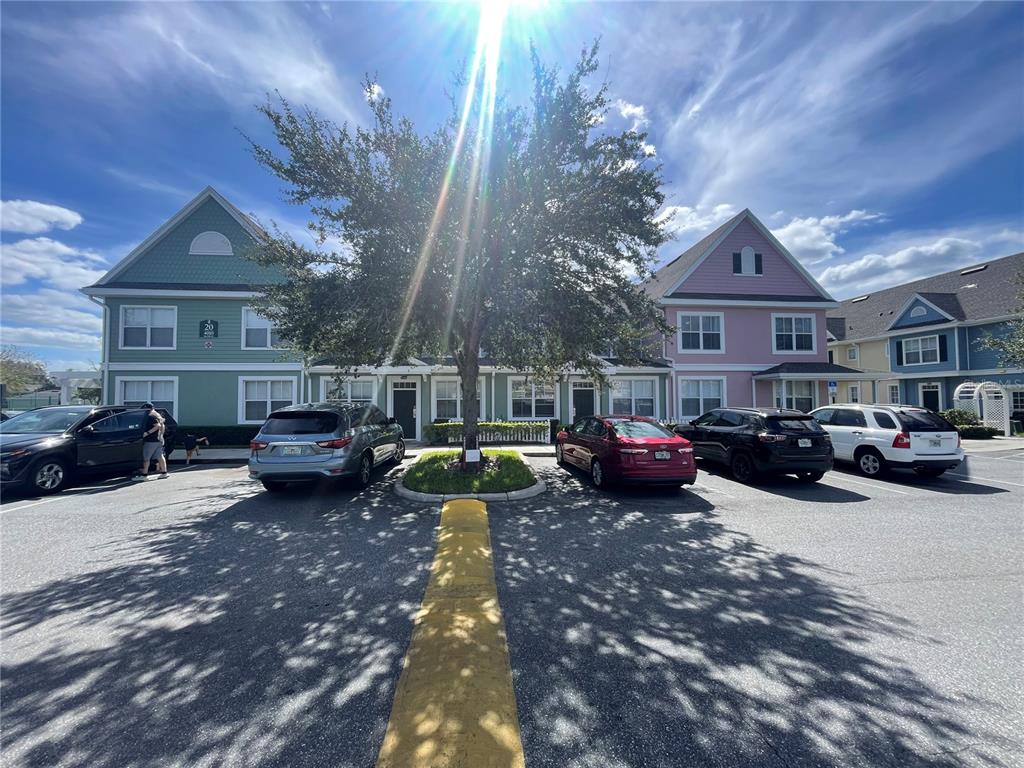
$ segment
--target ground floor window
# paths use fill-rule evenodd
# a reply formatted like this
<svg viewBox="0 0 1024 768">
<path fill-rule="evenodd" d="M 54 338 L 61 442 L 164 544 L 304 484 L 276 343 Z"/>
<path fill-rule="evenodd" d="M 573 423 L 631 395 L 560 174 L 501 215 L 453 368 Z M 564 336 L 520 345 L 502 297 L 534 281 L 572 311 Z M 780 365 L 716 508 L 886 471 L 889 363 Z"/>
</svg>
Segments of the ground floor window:
<svg viewBox="0 0 1024 768">
<path fill-rule="evenodd" d="M 242 397 L 241 410 L 241 422 L 257 423 L 265 420 L 272 411 L 295 404 L 295 379 L 269 379 L 245 378 L 240 380 Z"/>
<path fill-rule="evenodd" d="M 1024 390 L 1013 390 L 1011 393 L 1011 404 L 1013 412 L 1024 410 Z"/>
<path fill-rule="evenodd" d="M 888 387 L 889 399 L 889 403 L 894 404 L 900 404 L 900 389 L 898 384 L 889 384 Z"/>
<path fill-rule="evenodd" d="M 624 415 L 655 416 L 655 382 L 648 379 L 614 379 L 611 384 L 611 415 Z"/>
<path fill-rule="evenodd" d="M 511 382 L 511 412 L 512 418 L 553 418 L 555 414 L 555 387 L 554 383 L 530 382 L 523 378 L 513 378 Z"/>
<path fill-rule="evenodd" d="M 148 380 L 129 380 L 121 381 L 121 389 L 119 401 L 124 405 L 139 407 L 148 402 L 152 403 L 157 409 L 166 409 L 171 415 L 175 417 L 174 388 L 175 383 L 173 379 L 152 379 Z"/>
<path fill-rule="evenodd" d="M 775 407 L 799 410 L 807 413 L 815 408 L 815 391 L 816 381 L 782 381 L 775 384 Z M 851 387 L 851 398 L 853 388 Z"/>
<path fill-rule="evenodd" d="M 340 382 L 332 381 L 328 383 L 326 400 L 335 400 L 358 405 L 367 405 L 374 404 L 376 384 L 374 380 L 350 380 Z"/>
<path fill-rule="evenodd" d="M 685 422 L 693 419 L 711 410 L 722 407 L 723 403 L 724 379 L 680 379 L 679 383 L 680 411 L 680 421 Z"/>
</svg>

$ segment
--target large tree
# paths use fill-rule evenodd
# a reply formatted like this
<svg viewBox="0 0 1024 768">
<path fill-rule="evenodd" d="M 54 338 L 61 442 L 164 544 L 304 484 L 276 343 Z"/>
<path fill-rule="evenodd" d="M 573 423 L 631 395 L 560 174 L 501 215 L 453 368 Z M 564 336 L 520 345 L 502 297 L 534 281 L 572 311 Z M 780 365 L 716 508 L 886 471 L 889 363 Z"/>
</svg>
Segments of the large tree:
<svg viewBox="0 0 1024 768">
<path fill-rule="evenodd" d="M 1017 317 L 1007 323 L 1004 332 L 1000 334 L 987 334 L 979 341 L 980 348 L 998 352 L 1000 364 L 1005 367 L 1024 368 L 1024 271 L 1016 276 L 1015 281 L 1018 287 L 1018 296 Z"/>
<path fill-rule="evenodd" d="M 8 396 L 36 391 L 48 383 L 48 376 L 44 363 L 29 353 L 24 351 L 13 345 L 4 345 L 0 350 L 0 383 L 5 384 L 5 391 Z"/>
<path fill-rule="evenodd" d="M 479 409 L 478 378 L 481 350 L 498 365 L 530 372 L 538 380 L 553 379 L 568 368 L 601 377 L 601 363 L 594 355 L 611 348 L 626 362 L 641 360 L 665 324 L 655 305 L 639 288 L 666 233 L 658 212 L 663 202 L 660 168 L 641 131 L 609 132 L 603 120 L 610 106 L 606 86 L 589 84 L 599 64 L 595 44 L 564 77 L 532 55 L 532 91 L 526 106 L 513 106 L 505 96 L 494 97 L 472 79 L 460 84 L 464 98 L 450 98 L 451 116 L 435 130 L 418 131 L 410 119 L 396 116 L 391 100 L 368 81 L 366 91 L 373 118 L 369 127 L 339 126 L 307 109 L 297 110 L 279 96 L 261 107 L 281 149 L 251 143 L 256 159 L 285 182 L 288 201 L 310 206 L 322 247 L 310 250 L 281 232 L 268 233 L 255 250 L 256 259 L 283 270 L 286 281 L 267 289 L 269 312 L 284 336 L 311 359 L 329 361 L 345 371 L 421 355 L 451 355 L 461 377 L 465 435 L 475 442 Z"/>
</svg>

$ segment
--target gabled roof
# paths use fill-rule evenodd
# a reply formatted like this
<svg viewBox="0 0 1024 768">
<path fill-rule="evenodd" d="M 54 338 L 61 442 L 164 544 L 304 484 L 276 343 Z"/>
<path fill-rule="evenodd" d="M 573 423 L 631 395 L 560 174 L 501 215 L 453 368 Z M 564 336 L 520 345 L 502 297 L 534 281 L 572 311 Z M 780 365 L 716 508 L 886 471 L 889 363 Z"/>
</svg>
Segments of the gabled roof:
<svg viewBox="0 0 1024 768">
<path fill-rule="evenodd" d="M 749 209 L 745 209 L 723 224 L 668 264 L 656 271 L 654 275 L 644 286 L 644 290 L 655 300 L 669 296 L 678 290 L 680 286 L 741 222 L 748 221 L 798 273 L 802 275 L 818 296 L 805 300 L 835 301 L 792 254 L 775 237 L 770 231 Z M 766 297 L 754 297 L 744 295 L 743 299 L 758 300 Z"/>
<path fill-rule="evenodd" d="M 1017 276 L 1024 271 L 1024 252 L 976 264 L 878 291 L 863 297 L 842 301 L 840 307 L 828 311 L 828 328 L 839 341 L 880 337 L 890 332 L 891 327 L 903 311 L 919 296 L 954 321 L 971 323 L 1013 315 L 1019 311 Z M 916 326 L 902 326 L 891 331 L 897 333 Z"/>
<path fill-rule="evenodd" d="M 98 281 L 94 286 L 103 286 L 107 285 L 145 254 L 153 246 L 209 199 L 213 199 L 226 210 L 229 215 L 255 239 L 259 239 L 264 234 L 257 225 L 211 186 L 207 186 L 195 197 L 119 262 Z"/>
</svg>

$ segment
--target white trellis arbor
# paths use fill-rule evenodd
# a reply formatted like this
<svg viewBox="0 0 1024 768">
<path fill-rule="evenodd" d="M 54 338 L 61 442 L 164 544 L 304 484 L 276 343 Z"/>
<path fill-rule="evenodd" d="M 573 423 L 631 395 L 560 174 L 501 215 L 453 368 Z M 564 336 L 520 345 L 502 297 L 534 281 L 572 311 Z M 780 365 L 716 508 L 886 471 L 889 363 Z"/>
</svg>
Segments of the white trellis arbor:
<svg viewBox="0 0 1024 768">
<path fill-rule="evenodd" d="M 978 417 L 979 423 L 1002 430 L 1005 436 L 1011 435 L 1010 414 L 1010 402 L 1005 388 L 998 383 L 989 381 L 979 382 L 965 381 L 956 387 L 953 398 L 955 407 L 972 412 Z"/>
</svg>

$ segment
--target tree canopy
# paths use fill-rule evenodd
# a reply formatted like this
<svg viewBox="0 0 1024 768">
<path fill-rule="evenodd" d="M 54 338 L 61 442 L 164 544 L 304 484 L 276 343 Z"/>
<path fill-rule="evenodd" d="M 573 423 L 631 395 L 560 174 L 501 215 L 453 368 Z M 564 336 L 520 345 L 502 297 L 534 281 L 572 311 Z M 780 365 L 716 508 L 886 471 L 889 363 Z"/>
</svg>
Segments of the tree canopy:
<svg viewBox="0 0 1024 768">
<path fill-rule="evenodd" d="M 550 379 L 570 368 L 599 377 L 603 364 L 594 356 L 611 348 L 624 362 L 642 359 L 665 324 L 658 309 L 639 287 L 666 235 L 657 213 L 663 204 L 661 170 L 641 131 L 609 132 L 603 120 L 609 109 L 608 85 L 591 86 L 598 62 L 595 43 L 564 76 L 532 55 L 533 88 L 527 106 L 512 105 L 505 96 L 450 99 L 451 115 L 440 127 L 422 132 L 368 81 L 366 91 L 373 118 L 369 127 L 337 125 L 308 109 L 297 109 L 278 96 L 262 106 L 280 148 L 251 143 L 256 160 L 286 182 L 287 201 L 311 207 L 321 248 L 307 248 L 279 230 L 266 235 L 255 250 L 255 259 L 283 270 L 285 282 L 268 288 L 268 312 L 286 338 L 311 359 L 349 369 L 402 361 L 417 355 L 452 355 L 462 380 L 467 434 L 475 429 L 480 350 L 496 364 Z"/>
<path fill-rule="evenodd" d="M 35 357 L 13 345 L 4 345 L 0 350 L 0 380 L 4 385 L 8 396 L 37 391 L 49 382 L 45 364 Z"/>
</svg>

